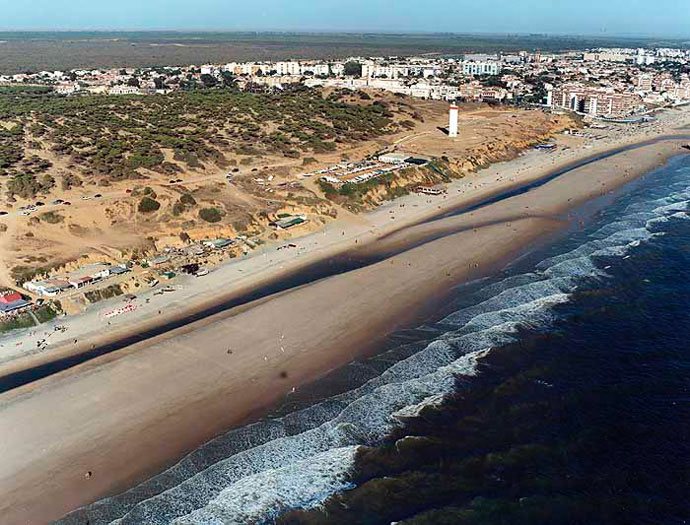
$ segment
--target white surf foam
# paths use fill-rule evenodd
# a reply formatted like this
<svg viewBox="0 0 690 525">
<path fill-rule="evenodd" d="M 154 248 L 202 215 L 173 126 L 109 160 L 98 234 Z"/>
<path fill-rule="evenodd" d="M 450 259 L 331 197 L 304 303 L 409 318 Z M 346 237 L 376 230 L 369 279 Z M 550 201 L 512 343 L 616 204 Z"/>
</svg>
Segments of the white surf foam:
<svg viewBox="0 0 690 525">
<path fill-rule="evenodd" d="M 352 446 L 332 449 L 304 460 L 298 461 L 283 467 L 265 471 L 243 478 L 224 489 L 204 507 L 172 522 L 177 525 L 222 525 L 264 522 L 291 508 L 311 508 L 319 504 L 329 495 L 335 491 L 351 488 L 347 475 L 353 466 L 357 447 Z"/>
<path fill-rule="evenodd" d="M 227 507 L 232 498 L 218 496 L 224 491 L 249 476 L 267 475 L 277 486 L 292 486 L 290 465 L 304 461 L 333 449 L 362 444 L 374 444 L 385 438 L 400 423 L 392 414 L 434 396 L 454 391 L 457 375 L 470 375 L 476 372 L 477 358 L 490 348 L 512 342 L 518 326 L 534 326 L 552 321 L 553 316 L 546 311 L 552 306 L 567 300 L 567 294 L 555 294 L 495 312 L 487 312 L 476 316 L 459 330 L 431 343 L 422 351 L 392 366 L 379 376 L 356 390 L 337 397 L 350 401 L 341 413 L 330 421 L 295 436 L 282 437 L 219 462 L 173 488 L 138 505 L 117 523 L 167 523 L 183 515 L 197 516 L 196 511 L 217 514 L 223 505 L 222 516 L 235 515 L 238 523 L 244 519 L 235 506 Z M 337 469 L 331 464 L 331 481 L 322 480 L 320 494 L 328 495 L 338 490 L 346 467 Z M 264 487 L 264 497 L 272 502 L 281 497 Z M 269 476 L 288 477 L 279 482 Z M 300 499 L 295 492 L 290 494 L 291 500 Z M 313 501 L 313 494 L 303 496 L 305 500 Z"/>
</svg>

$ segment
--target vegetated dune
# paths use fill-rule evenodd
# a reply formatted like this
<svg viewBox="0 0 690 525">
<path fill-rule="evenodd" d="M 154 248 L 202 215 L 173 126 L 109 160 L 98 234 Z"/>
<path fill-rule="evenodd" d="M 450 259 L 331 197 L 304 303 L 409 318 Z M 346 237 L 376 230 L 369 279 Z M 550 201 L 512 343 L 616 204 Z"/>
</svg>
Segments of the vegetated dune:
<svg viewBox="0 0 690 525">
<path fill-rule="evenodd" d="M 19 93 L 19 104 L 10 104 L 9 96 L 0 92 L 0 129 L 9 145 L 1 154 L 6 177 L 0 208 L 13 208 L 40 200 L 47 204 L 58 198 L 73 205 L 26 217 L 7 217 L 8 229 L 1 242 L 7 249 L 0 261 L 0 283 L 10 285 L 54 270 L 72 261 L 103 259 L 121 262 L 195 240 L 243 235 L 264 241 L 302 235 L 334 220 L 406 193 L 421 183 L 436 183 L 467 175 L 489 163 L 514 157 L 522 149 L 574 124 L 566 117 L 549 116 L 537 111 L 510 111 L 469 104 L 462 108 L 462 138 L 449 142 L 440 129 L 447 121 L 447 106 L 444 102 L 424 101 L 382 93 L 300 89 L 279 96 L 266 93 L 247 93 L 228 90 L 174 94 L 169 96 L 64 98 L 38 93 Z M 301 178 L 299 174 L 346 160 L 356 161 L 387 147 L 434 159 L 434 167 L 412 168 L 362 184 L 347 185 L 349 192 L 329 193 L 312 178 Z M 292 232 L 274 232 L 268 223 L 280 213 L 307 215 L 310 220 Z M 101 199 L 81 200 L 101 193 Z M 224 176 L 234 175 L 230 184 Z"/>
</svg>

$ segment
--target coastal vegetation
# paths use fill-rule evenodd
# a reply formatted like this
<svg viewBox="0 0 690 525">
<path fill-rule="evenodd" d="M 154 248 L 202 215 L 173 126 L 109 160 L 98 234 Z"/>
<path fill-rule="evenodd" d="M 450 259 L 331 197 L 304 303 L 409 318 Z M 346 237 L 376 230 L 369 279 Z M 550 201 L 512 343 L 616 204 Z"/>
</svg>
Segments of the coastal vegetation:
<svg viewBox="0 0 690 525">
<path fill-rule="evenodd" d="M 141 213 L 151 213 L 156 211 L 161 207 L 160 203 L 153 198 L 148 196 L 144 196 L 140 201 L 138 207 L 138 211 Z"/>
<path fill-rule="evenodd" d="M 190 209 L 194 207 L 197 203 L 193 196 L 189 193 L 185 193 L 177 200 L 173 206 L 172 212 L 174 216 L 178 216 Z"/>
<path fill-rule="evenodd" d="M 15 315 L 0 319 L 0 333 L 11 331 L 16 329 L 29 328 L 36 326 L 37 323 L 45 323 L 55 318 L 60 312 L 60 304 L 56 302 L 54 303 L 47 303 L 35 308 L 31 312 L 27 311 L 23 311 Z"/>
<path fill-rule="evenodd" d="M 31 256 L 25 257 L 22 264 L 13 265 L 10 272 L 12 278 L 15 283 L 20 284 L 38 277 L 48 277 L 52 271 L 60 267 L 65 263 L 65 259 L 55 259 L 50 261 L 42 255 L 37 257 Z"/>
<path fill-rule="evenodd" d="M 303 154 L 334 151 L 338 144 L 367 140 L 396 130 L 390 111 L 380 102 L 369 104 L 344 103 L 339 96 L 325 97 L 321 91 L 300 87 L 279 94 L 242 92 L 229 88 L 177 92 L 169 95 L 64 97 L 42 92 L 0 92 L 0 173 L 10 177 L 6 190 L 28 199 L 51 188 L 55 181 L 41 176 L 51 167 L 51 162 L 27 151 L 28 142 L 50 151 L 84 177 L 94 177 L 107 181 L 144 178 L 147 170 L 164 174 L 173 174 L 185 169 L 201 168 L 207 165 L 228 166 L 232 156 L 238 156 L 240 161 L 267 154 L 299 159 Z"/>
<path fill-rule="evenodd" d="M 6 332 L 17 329 L 28 328 L 35 326 L 35 322 L 31 316 L 28 312 L 24 312 L 10 318 L 4 319 L 0 322 L 0 333 Z"/>
<path fill-rule="evenodd" d="M 54 211 L 50 211 L 43 213 L 39 216 L 40 220 L 46 222 L 50 224 L 58 224 L 64 222 L 64 217 L 60 214 Z"/>
<path fill-rule="evenodd" d="M 54 187 L 55 181 L 52 176 L 46 174 L 39 177 L 30 173 L 18 173 L 10 178 L 6 184 L 6 191 L 8 196 L 18 196 L 26 199 L 30 199 L 41 193 L 46 193 Z"/>
<path fill-rule="evenodd" d="M 214 223 L 219 222 L 222 218 L 221 212 L 216 208 L 213 207 L 209 208 L 205 208 L 199 211 L 199 217 L 203 220 L 210 223 Z"/>
<path fill-rule="evenodd" d="M 85 298 L 91 303 L 94 303 L 106 299 L 122 295 L 124 292 L 119 284 L 114 284 L 103 288 L 89 291 L 84 293 Z"/>
<path fill-rule="evenodd" d="M 243 92 L 219 84 L 213 88 L 182 90 L 168 95 L 122 96 L 83 95 L 66 96 L 31 90 L 0 93 L 0 129 L 16 138 L 18 155 L 6 158 L 5 177 L 0 177 L 0 188 L 8 210 L 27 203 L 14 200 L 49 203 L 64 201 L 59 216 L 30 211 L 31 217 L 18 220 L 12 241 L 11 257 L 6 257 L 7 274 L 15 283 L 50 274 L 85 250 L 121 252 L 124 258 L 146 245 L 154 252 L 157 246 L 180 243 L 182 231 L 193 242 L 213 234 L 228 237 L 240 235 L 255 239 L 302 234 L 336 218 L 341 207 L 354 214 L 413 191 L 418 185 L 435 185 L 471 172 L 489 162 L 511 158 L 530 141 L 550 134 L 561 125 L 540 114 L 511 119 L 505 112 L 468 107 L 493 123 L 477 131 L 481 136 L 501 130 L 501 139 L 466 150 L 449 151 L 430 135 L 416 139 L 415 154 L 436 160 L 426 166 L 412 166 L 357 184 L 331 186 L 315 177 L 301 179 L 298 175 L 335 161 L 359 163 L 363 156 L 374 158 L 380 147 L 392 139 L 384 134 L 409 134 L 409 121 L 445 119 L 446 104 L 378 93 L 341 89 L 287 89 L 279 94 L 269 91 Z M 310 217 L 305 226 L 288 233 L 276 233 L 269 224 L 274 216 L 285 211 Z M 138 228 L 130 228 L 133 216 Z"/>
</svg>

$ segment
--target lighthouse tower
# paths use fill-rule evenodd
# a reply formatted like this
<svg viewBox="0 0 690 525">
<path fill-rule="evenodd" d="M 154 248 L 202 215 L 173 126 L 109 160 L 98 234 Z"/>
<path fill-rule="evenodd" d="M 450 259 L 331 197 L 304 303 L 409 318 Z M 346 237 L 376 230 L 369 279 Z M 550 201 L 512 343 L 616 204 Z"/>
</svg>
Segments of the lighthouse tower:
<svg viewBox="0 0 690 525">
<path fill-rule="evenodd" d="M 448 133 L 449 137 L 458 137 L 458 106 L 453 103 L 449 109 L 449 118 Z"/>
</svg>

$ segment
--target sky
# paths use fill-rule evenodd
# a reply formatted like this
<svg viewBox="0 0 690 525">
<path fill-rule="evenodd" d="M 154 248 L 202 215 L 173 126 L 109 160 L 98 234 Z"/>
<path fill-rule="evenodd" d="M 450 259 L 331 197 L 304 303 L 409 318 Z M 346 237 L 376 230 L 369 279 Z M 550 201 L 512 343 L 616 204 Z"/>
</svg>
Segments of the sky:
<svg viewBox="0 0 690 525">
<path fill-rule="evenodd" d="M 690 37 L 690 0 L 350 0 L 0 0 L 0 30 L 210 30 L 371 31 L 390 31 L 524 33 Z"/>
</svg>

